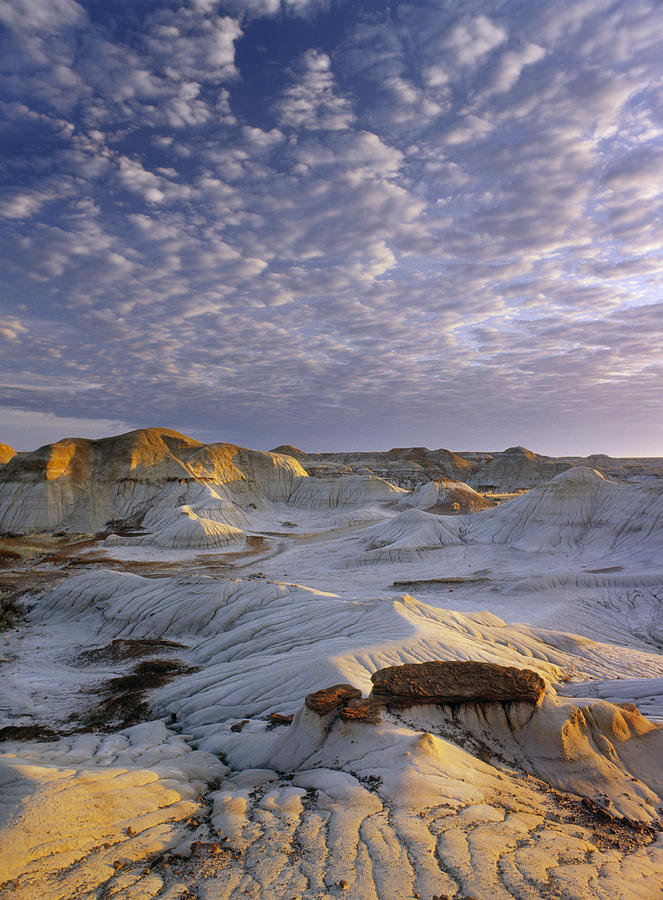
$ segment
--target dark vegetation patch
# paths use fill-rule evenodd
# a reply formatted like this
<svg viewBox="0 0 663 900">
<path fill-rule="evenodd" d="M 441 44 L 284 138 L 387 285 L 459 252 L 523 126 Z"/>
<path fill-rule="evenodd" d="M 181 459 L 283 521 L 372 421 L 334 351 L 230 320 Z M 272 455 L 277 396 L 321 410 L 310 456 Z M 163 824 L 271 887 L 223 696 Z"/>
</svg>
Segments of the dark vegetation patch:
<svg viewBox="0 0 663 900">
<path fill-rule="evenodd" d="M 83 567 L 102 566 L 107 567 L 112 566 L 112 559 L 102 553 L 94 554 L 88 554 L 81 556 L 61 556 L 57 558 L 49 559 L 44 561 L 54 565 L 59 565 L 66 569 L 70 569 L 78 567 Z"/>
<path fill-rule="evenodd" d="M 7 567 L 12 567 L 21 561 L 21 555 L 14 551 L 0 548 L 0 567 L 6 568 Z"/>
<path fill-rule="evenodd" d="M 193 667 L 178 659 L 157 658 L 140 661 L 128 674 L 109 679 L 100 685 L 84 692 L 88 695 L 95 695 L 95 704 L 82 713 L 73 713 L 63 727 L 56 730 L 49 725 L 34 723 L 29 725 L 9 726 L 0 729 L 0 741 L 53 741 L 69 735 L 93 731 L 114 732 L 155 718 L 147 697 L 148 691 L 166 684 L 178 677 L 199 671 L 199 667 Z M 166 644 L 169 649 L 182 646 L 170 642 L 114 641 L 109 645 L 111 654 L 120 654 L 110 658 L 98 657 L 94 662 L 128 659 L 145 652 L 138 649 L 141 644 L 150 645 L 147 652 L 156 652 L 155 644 Z M 102 653 L 108 648 L 99 648 Z"/>
<path fill-rule="evenodd" d="M 108 532 L 101 532 L 96 535 L 79 540 L 68 541 L 54 552 L 43 557 L 42 561 L 52 565 L 56 565 L 67 562 L 77 555 L 80 551 L 84 551 L 93 547 L 108 536 Z"/>
<path fill-rule="evenodd" d="M 547 790 L 551 793 L 564 814 L 564 820 L 569 821 L 592 830 L 594 841 L 599 849 L 613 849 L 625 852 L 632 852 L 642 846 L 646 846 L 654 842 L 663 830 L 663 826 L 659 823 L 654 824 L 644 823 L 611 813 L 595 801 L 588 798 L 576 799 L 546 785 Z"/>
<path fill-rule="evenodd" d="M 480 494 L 481 502 L 469 500 L 463 498 L 457 499 L 452 498 L 446 501 L 441 501 L 430 507 L 427 507 L 425 511 L 432 514 L 441 515 L 461 515 L 470 514 L 478 511 L 495 507 L 498 503 Z"/>
<path fill-rule="evenodd" d="M 0 632 L 15 627 L 23 615 L 23 607 L 13 593 L 4 590 L 0 588 Z"/>
<path fill-rule="evenodd" d="M 237 560 L 247 556 L 251 556 L 257 552 L 261 552 L 270 550 L 272 545 L 266 538 L 261 535 L 250 535 L 246 537 L 245 545 L 245 549 L 231 552 L 224 554 L 224 559 L 229 560 Z"/>
<path fill-rule="evenodd" d="M 419 588 L 437 585 L 462 585 L 482 583 L 490 581 L 490 579 L 483 577 L 442 577 L 438 578 L 411 580 L 395 581 L 391 584 L 395 588 Z"/>
<path fill-rule="evenodd" d="M 178 659 L 162 659 L 158 658 L 140 662 L 129 674 L 112 678 L 106 683 L 108 689 L 114 692 L 144 691 L 165 685 L 175 677 L 200 671 L 200 667 L 193 667 Z"/>
<path fill-rule="evenodd" d="M 152 715 L 146 696 L 147 691 L 165 685 L 178 676 L 190 674 L 199 671 L 199 667 L 191 667 L 181 660 L 175 659 L 153 659 L 140 662 L 129 674 L 112 678 L 92 691 L 103 698 L 95 706 L 80 717 L 81 726 L 78 731 L 113 731 L 120 730 L 150 719 Z"/>
<path fill-rule="evenodd" d="M 146 577 L 164 577 L 173 572 L 184 572 L 188 571 L 178 562 L 172 562 L 148 560 L 126 560 L 100 554 L 95 556 L 89 555 L 72 559 L 67 566 L 78 566 L 85 567 L 100 566 L 118 571 L 142 575 Z"/>
<path fill-rule="evenodd" d="M 70 733 L 77 733 L 90 731 L 111 732 L 120 730 L 150 720 L 150 707 L 144 696 L 143 692 L 136 691 L 134 692 L 126 692 L 105 698 L 92 709 L 80 717 L 80 725 L 70 729 Z"/>
<path fill-rule="evenodd" d="M 8 571 L 0 565 L 0 632 L 17 626 L 31 607 L 30 594 L 47 588 L 51 588 L 63 578 L 65 574 L 55 573 L 48 571 L 36 571 L 28 567 Z"/>
<path fill-rule="evenodd" d="M 26 570 L 38 564 L 48 564 L 54 566 L 67 567 L 86 559 L 85 554 L 107 537 L 109 532 L 101 532 L 95 535 L 62 531 L 28 534 L 0 535 L 0 569 L 14 568 Z"/>
<path fill-rule="evenodd" d="M 110 663 L 139 658 L 156 654 L 164 651 L 182 649 L 185 645 L 173 641 L 154 639 L 116 639 L 104 647 L 84 651 L 73 661 L 79 665 L 93 665 L 101 663 Z"/>
<path fill-rule="evenodd" d="M 38 724 L 31 724 L 20 726 L 6 726 L 0 729 L 0 742 L 9 741 L 57 741 L 61 735 L 56 732 L 50 727 Z"/>
<path fill-rule="evenodd" d="M 355 777 L 363 787 L 372 792 L 377 793 L 382 784 L 382 777 L 374 774 L 364 775 L 355 774 Z"/>
</svg>

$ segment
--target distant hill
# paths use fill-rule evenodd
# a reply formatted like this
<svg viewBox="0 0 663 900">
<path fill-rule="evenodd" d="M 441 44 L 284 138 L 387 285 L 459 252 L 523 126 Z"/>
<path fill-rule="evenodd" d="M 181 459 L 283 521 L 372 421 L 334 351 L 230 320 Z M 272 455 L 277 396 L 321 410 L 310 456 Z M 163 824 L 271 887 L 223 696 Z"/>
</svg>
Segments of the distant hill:
<svg viewBox="0 0 663 900">
<path fill-rule="evenodd" d="M 10 459 L 16 455 L 16 451 L 8 445 L 0 442 L 0 464 L 6 464 Z"/>
<path fill-rule="evenodd" d="M 238 516 L 229 508 L 235 500 L 245 495 L 266 496 L 273 500 L 286 499 L 305 472 L 294 459 L 225 443 L 205 444 L 170 429 L 146 428 L 99 440 L 71 438 L 46 445 L 30 453 L 16 454 L 0 471 L 0 531 L 28 532 L 63 527 L 73 531 L 94 532 L 111 529 L 116 522 L 130 528 L 143 524 L 159 505 L 180 509 L 207 506 L 214 500 L 218 511 L 224 500 L 230 521 L 219 520 L 235 527 Z"/>
</svg>

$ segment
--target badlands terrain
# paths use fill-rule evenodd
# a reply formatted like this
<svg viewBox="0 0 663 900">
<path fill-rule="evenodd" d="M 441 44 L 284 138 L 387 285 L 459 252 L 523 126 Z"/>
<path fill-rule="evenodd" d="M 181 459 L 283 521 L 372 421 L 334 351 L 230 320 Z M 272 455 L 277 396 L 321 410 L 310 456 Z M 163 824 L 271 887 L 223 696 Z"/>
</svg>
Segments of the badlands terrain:
<svg viewBox="0 0 663 900">
<path fill-rule="evenodd" d="M 658 898 L 663 890 L 663 459 L 548 458 L 516 446 L 500 453 L 401 448 L 379 453 L 307 453 L 285 444 L 266 453 L 221 443 L 208 445 L 165 429 L 146 429 L 102 440 L 68 439 L 24 454 L 0 444 L 0 898 L 164 898 L 354 898 L 360 900 L 551 898 Z"/>
</svg>

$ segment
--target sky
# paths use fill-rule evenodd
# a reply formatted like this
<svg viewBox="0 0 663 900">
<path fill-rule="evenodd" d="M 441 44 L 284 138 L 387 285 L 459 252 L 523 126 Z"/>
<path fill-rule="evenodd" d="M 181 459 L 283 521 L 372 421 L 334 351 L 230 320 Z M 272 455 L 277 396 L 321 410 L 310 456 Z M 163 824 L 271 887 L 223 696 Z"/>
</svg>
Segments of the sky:
<svg viewBox="0 0 663 900">
<path fill-rule="evenodd" d="M 113 0 L 0 0 L 0 440 L 22 450 L 69 436 L 97 437 L 145 426 L 171 427 L 204 441 L 226 441 L 263 449 L 287 442 L 307 450 L 376 449 L 415 445 L 457 450 L 500 449 L 519 443 L 544 454 L 663 455 L 663 4 L 658 0 L 328 0 Z"/>
</svg>

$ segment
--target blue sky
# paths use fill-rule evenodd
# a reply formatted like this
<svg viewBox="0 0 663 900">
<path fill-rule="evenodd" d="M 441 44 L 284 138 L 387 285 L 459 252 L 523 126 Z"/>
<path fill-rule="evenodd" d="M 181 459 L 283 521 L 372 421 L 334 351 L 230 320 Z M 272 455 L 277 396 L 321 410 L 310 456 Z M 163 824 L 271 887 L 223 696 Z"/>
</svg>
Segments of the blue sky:
<svg viewBox="0 0 663 900">
<path fill-rule="evenodd" d="M 1 271 L 0 342 L 0 439 L 22 450 L 68 435 L 97 436 L 148 425 L 170 426 L 203 440 L 223 440 L 264 448 L 287 442 L 312 450 L 423 445 L 456 449 L 499 449 L 518 443 L 552 454 L 663 455 L 662 379 L 663 343 L 663 7 L 659 2 L 610 0 L 378 2 L 374 0 L 115 1 L 3 0 L 0 4 Z"/>
</svg>

